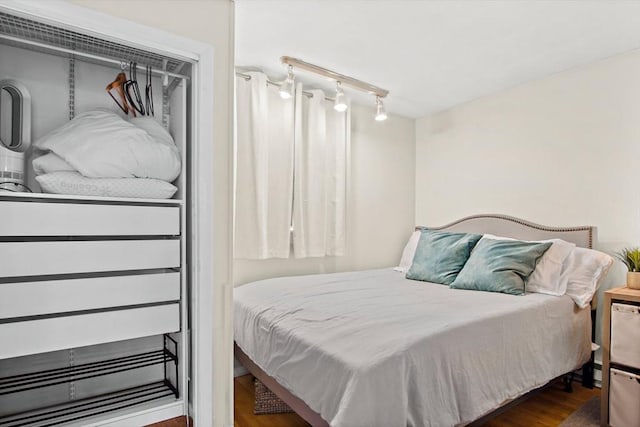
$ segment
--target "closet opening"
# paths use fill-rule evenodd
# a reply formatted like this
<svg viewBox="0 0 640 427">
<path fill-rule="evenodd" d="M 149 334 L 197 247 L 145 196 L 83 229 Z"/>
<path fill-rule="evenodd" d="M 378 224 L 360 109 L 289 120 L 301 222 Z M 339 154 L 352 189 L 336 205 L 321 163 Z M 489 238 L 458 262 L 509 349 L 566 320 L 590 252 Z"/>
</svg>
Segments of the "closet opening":
<svg viewBox="0 0 640 427">
<path fill-rule="evenodd" d="M 193 242 L 190 237 L 193 195 L 194 121 L 199 111 L 193 100 L 193 76 L 198 60 L 65 26 L 0 7 L 0 218 L 0 255 L 4 260 L 0 278 L 0 427 L 31 426 L 143 425 L 191 414 L 194 387 L 190 380 L 193 282 L 188 260 Z"/>
</svg>

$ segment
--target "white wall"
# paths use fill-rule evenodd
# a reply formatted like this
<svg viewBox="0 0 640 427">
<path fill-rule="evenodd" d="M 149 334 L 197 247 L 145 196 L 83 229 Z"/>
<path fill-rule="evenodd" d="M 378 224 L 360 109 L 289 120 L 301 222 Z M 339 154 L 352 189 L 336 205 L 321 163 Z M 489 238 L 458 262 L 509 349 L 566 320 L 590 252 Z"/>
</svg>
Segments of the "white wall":
<svg viewBox="0 0 640 427">
<path fill-rule="evenodd" d="M 270 277 L 333 272 L 385 267 L 397 264 L 404 246 L 414 227 L 414 157 L 415 125 L 414 120 L 392 115 L 384 122 L 375 122 L 373 108 L 353 104 L 351 115 L 352 130 L 351 141 L 351 174 L 347 205 L 347 240 L 346 255 L 341 257 L 295 259 L 235 260 L 234 267 L 235 284 L 243 284 L 251 281 Z"/>
<path fill-rule="evenodd" d="M 232 340 L 231 308 L 232 304 L 231 220 L 232 180 L 232 132 L 233 42 L 234 3 L 229 0 L 126 0 L 68 0 L 73 3 L 189 38 L 210 44 L 214 47 L 214 97 L 211 101 L 214 109 L 214 140 L 209 142 L 214 146 L 214 180 L 213 184 L 214 200 L 214 257 L 212 261 L 214 265 L 214 297 L 216 308 L 212 307 L 216 326 L 211 332 L 214 336 L 213 373 L 214 397 L 211 408 L 215 427 L 233 425 Z"/>
<path fill-rule="evenodd" d="M 439 114 L 419 119 L 416 123 L 416 217 L 418 224 L 439 225 L 473 213 L 504 213 L 547 225 L 594 225 L 598 227 L 597 248 L 610 253 L 623 245 L 640 245 L 640 161 L 636 150 L 640 149 L 640 52 L 632 52 L 568 71 L 471 102 Z M 617 262 L 602 287 L 608 288 L 625 284 L 624 268 Z"/>
</svg>

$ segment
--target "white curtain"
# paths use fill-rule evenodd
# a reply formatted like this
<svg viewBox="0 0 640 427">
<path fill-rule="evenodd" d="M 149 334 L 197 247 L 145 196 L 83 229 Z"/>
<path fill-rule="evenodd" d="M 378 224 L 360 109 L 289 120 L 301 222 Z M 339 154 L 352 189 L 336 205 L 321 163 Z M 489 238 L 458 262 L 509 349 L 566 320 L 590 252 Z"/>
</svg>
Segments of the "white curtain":
<svg viewBox="0 0 640 427">
<path fill-rule="evenodd" d="M 329 256 L 339 256 L 344 254 L 345 244 L 346 176 L 346 157 L 349 132 L 347 127 L 349 110 L 342 112 L 334 111 L 332 103 L 326 100 L 323 92 L 319 90 L 310 91 L 312 96 L 305 95 L 299 83 L 296 92 L 295 153 L 295 169 L 293 207 L 293 240 L 294 254 L 296 258 Z"/>
<path fill-rule="evenodd" d="M 249 259 L 288 258 L 290 253 L 290 232 L 292 209 L 293 185 L 294 121 L 294 98 L 285 100 L 280 97 L 276 86 L 268 85 L 266 75 L 258 72 L 249 72 L 250 80 L 238 75 L 236 79 L 236 194 L 235 219 L 235 257 Z"/>
</svg>

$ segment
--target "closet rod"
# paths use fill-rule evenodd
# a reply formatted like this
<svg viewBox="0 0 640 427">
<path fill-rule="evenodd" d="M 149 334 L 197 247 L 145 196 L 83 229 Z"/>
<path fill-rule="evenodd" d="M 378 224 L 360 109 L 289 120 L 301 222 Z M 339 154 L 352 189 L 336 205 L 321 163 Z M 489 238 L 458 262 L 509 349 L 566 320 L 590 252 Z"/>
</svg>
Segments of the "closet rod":
<svg viewBox="0 0 640 427">
<path fill-rule="evenodd" d="M 239 72 L 236 72 L 236 76 L 237 76 L 241 77 L 247 81 L 251 80 L 251 76 L 247 74 Z M 281 84 L 267 79 L 267 84 L 268 84 L 279 87 Z M 312 93 L 307 91 L 303 91 L 303 94 L 308 97 L 310 98 L 314 97 Z M 334 98 L 326 97 L 325 95 L 325 100 L 332 102 L 336 100 Z"/>
<path fill-rule="evenodd" d="M 16 37 L 0 34 L 0 39 L 3 39 L 19 43 L 65 53 L 92 59 L 120 66 L 123 61 L 92 54 L 51 45 L 23 39 Z M 162 76 L 167 75 L 173 77 L 189 80 L 191 78 L 185 75 L 168 72 L 153 68 L 152 73 Z M 140 70 L 146 70 L 145 66 L 139 65 L 136 67 Z"/>
</svg>

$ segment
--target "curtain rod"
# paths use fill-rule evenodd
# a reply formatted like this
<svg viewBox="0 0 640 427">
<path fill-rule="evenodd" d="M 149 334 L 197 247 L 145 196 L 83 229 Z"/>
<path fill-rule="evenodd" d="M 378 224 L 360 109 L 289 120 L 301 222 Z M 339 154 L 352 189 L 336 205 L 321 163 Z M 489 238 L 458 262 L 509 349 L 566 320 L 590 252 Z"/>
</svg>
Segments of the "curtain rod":
<svg viewBox="0 0 640 427">
<path fill-rule="evenodd" d="M 251 75 L 246 74 L 241 72 L 235 72 L 236 76 L 242 77 L 243 79 L 247 81 L 251 80 Z M 269 85 L 278 86 L 278 87 L 282 84 L 267 79 L 267 84 Z M 308 97 L 311 98 L 314 96 L 313 93 L 306 91 L 303 90 L 303 94 Z M 335 99 L 325 96 L 325 100 L 333 102 L 334 100 Z"/>
<path fill-rule="evenodd" d="M 389 93 L 389 91 L 349 76 L 341 74 L 331 70 L 309 63 L 299 59 L 286 56 L 281 56 L 281 62 L 290 66 L 299 68 L 323 76 L 327 77 L 333 80 L 338 81 L 342 84 L 376 95 L 382 98 L 386 97 Z"/>
</svg>

